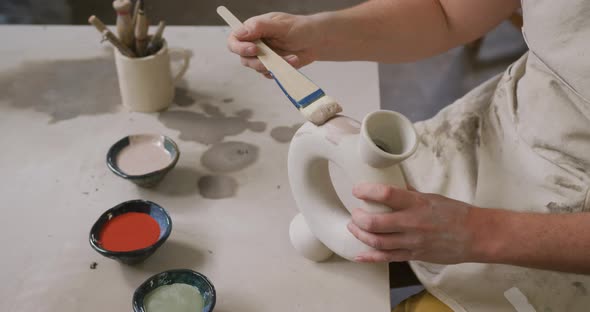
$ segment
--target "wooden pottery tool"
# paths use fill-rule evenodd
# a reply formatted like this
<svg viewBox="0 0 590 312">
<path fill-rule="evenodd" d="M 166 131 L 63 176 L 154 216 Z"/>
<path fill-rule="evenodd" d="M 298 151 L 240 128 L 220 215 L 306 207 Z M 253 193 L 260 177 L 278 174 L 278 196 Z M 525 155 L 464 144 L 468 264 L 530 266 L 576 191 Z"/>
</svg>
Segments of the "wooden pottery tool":
<svg viewBox="0 0 590 312">
<path fill-rule="evenodd" d="M 163 38 L 162 40 L 164 30 L 166 25 L 164 21 L 160 21 L 160 22 L 157 29 L 155 33 L 148 44 L 147 51 L 147 55 L 155 54 L 162 46 Z"/>
<path fill-rule="evenodd" d="M 149 26 L 147 18 L 144 11 L 144 0 L 139 0 L 137 5 L 139 6 L 135 28 L 135 36 L 136 52 L 139 57 L 145 56 L 147 51 L 148 37 L 148 28 Z"/>
<path fill-rule="evenodd" d="M 134 8 L 132 18 L 132 25 L 133 29 L 135 29 L 136 21 L 137 21 L 137 17 L 139 9 L 139 0 L 136 0 L 134 6 Z"/>
<path fill-rule="evenodd" d="M 131 15 L 132 4 L 130 0 L 115 0 L 113 3 L 113 7 L 117 13 L 117 18 L 116 23 L 117 33 L 119 38 L 127 47 L 132 48 L 134 44 L 134 32 Z"/>
<path fill-rule="evenodd" d="M 107 40 L 124 55 L 130 57 L 134 57 L 136 56 L 134 52 L 120 41 L 104 24 L 99 18 L 93 15 L 88 19 L 89 23 L 93 25 L 103 36 Z"/>
<path fill-rule="evenodd" d="M 256 39 L 255 43 L 259 51 L 257 57 L 263 63 L 284 93 L 305 118 L 316 125 L 321 125 L 337 114 L 342 111 L 341 106 L 332 98 L 326 95 L 323 90 L 292 66 L 263 42 Z M 225 7 L 221 6 L 217 8 L 217 13 L 235 30 L 242 27 L 243 24 Z"/>
</svg>

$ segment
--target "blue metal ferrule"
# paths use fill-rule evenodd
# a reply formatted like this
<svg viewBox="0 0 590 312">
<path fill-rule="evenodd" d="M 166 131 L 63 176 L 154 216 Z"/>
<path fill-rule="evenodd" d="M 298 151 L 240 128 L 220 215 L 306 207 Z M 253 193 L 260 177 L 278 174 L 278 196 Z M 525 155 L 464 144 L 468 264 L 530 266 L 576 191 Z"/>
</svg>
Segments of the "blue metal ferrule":
<svg viewBox="0 0 590 312">
<path fill-rule="evenodd" d="M 298 101 L 291 97 L 289 93 L 288 93 L 280 82 L 274 75 L 272 72 L 269 72 L 271 76 L 275 81 L 283 92 L 294 106 L 298 109 L 300 109 L 304 108 L 310 104 L 314 102 L 325 95 L 324 91 L 323 90 L 318 88 L 317 90 L 306 96 L 302 99 Z"/>
</svg>

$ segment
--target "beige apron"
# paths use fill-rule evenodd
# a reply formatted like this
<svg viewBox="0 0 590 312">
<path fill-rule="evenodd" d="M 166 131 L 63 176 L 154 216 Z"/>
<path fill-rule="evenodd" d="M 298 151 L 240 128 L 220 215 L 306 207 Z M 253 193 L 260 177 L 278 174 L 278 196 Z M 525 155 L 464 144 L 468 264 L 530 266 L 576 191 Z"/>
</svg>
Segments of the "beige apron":
<svg viewBox="0 0 590 312">
<path fill-rule="evenodd" d="M 415 124 L 422 140 L 417 153 L 403 165 L 409 180 L 419 191 L 438 193 L 482 207 L 499 207 L 519 211 L 531 211 L 545 213 L 572 213 L 590 210 L 589 188 L 590 184 L 590 82 L 590 0 L 523 0 L 524 33 L 530 52 L 509 67 L 506 72 L 475 89 L 430 120 Z M 467 263 L 456 265 L 441 265 L 415 261 L 410 264 L 420 280 L 430 292 L 456 311 L 531 311 L 525 307 L 527 301 L 537 312 L 590 311 L 590 276 L 560 273 L 505 265 Z M 518 303 L 513 299 L 520 296 L 523 302 Z"/>
</svg>

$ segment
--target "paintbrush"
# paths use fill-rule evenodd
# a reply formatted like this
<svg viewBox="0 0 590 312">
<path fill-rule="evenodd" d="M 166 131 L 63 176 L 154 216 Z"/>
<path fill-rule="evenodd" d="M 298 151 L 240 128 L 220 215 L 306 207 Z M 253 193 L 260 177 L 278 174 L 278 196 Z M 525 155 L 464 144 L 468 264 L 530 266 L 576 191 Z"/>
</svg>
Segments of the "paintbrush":
<svg viewBox="0 0 590 312">
<path fill-rule="evenodd" d="M 134 31 L 132 22 L 131 13 L 132 4 L 130 0 L 115 0 L 113 3 L 113 7 L 117 14 L 117 18 L 116 23 L 117 33 L 119 38 L 127 47 L 132 48 L 134 43 Z"/>
<path fill-rule="evenodd" d="M 142 57 L 146 55 L 147 46 L 148 42 L 148 28 L 149 26 L 147 18 L 144 11 L 144 0 L 138 0 L 138 5 L 139 7 L 136 21 L 135 30 L 135 38 L 136 52 L 139 57 Z"/>
<path fill-rule="evenodd" d="M 165 27 L 166 26 L 164 21 L 160 21 L 160 22 L 155 33 L 148 44 L 147 51 L 147 55 L 155 54 L 161 48 L 163 43 L 163 39 L 162 38 Z"/>
<path fill-rule="evenodd" d="M 257 57 L 265 66 L 288 98 L 304 116 L 308 120 L 316 125 L 321 125 L 331 118 L 342 111 L 341 106 L 332 98 L 326 95 L 318 86 L 292 66 L 263 42 L 258 39 L 255 43 L 259 51 Z M 230 26 L 235 30 L 241 27 L 242 23 L 224 6 L 217 7 L 217 12 L 226 22 Z"/>
<path fill-rule="evenodd" d="M 93 15 L 88 20 L 90 24 L 91 24 L 103 35 L 104 39 L 108 40 L 114 47 L 118 49 L 120 53 L 126 56 L 131 57 L 135 57 L 135 53 L 121 42 L 104 24 L 99 18 Z"/>
<path fill-rule="evenodd" d="M 135 29 L 136 21 L 137 21 L 137 17 L 139 9 L 139 5 L 138 0 L 136 0 L 134 5 L 134 9 L 132 19 L 132 25 L 133 29 Z"/>
</svg>

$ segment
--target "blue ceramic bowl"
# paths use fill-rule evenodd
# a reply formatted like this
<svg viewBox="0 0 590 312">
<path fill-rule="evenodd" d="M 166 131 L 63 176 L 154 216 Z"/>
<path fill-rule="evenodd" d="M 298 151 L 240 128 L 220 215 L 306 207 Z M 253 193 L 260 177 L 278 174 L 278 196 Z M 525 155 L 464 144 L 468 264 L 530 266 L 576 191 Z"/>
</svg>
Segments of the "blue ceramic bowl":
<svg viewBox="0 0 590 312">
<path fill-rule="evenodd" d="M 144 299 L 149 293 L 158 287 L 178 283 L 184 283 L 196 287 L 202 295 L 204 306 L 202 311 L 194 311 L 197 312 L 210 312 L 214 309 L 216 301 L 216 292 L 213 284 L 202 274 L 191 270 L 183 269 L 179 269 L 162 272 L 153 276 L 148 279 L 136 289 L 133 298 L 133 306 L 134 312 L 147 312 L 144 308 Z"/>
<path fill-rule="evenodd" d="M 176 143 L 171 139 L 162 135 L 140 134 L 125 137 L 116 142 L 109 150 L 107 153 L 107 165 L 112 172 L 120 177 L 130 181 L 139 186 L 149 188 L 158 185 L 171 169 L 173 169 L 178 162 L 180 151 Z M 117 157 L 122 150 L 135 144 L 134 142 L 145 142 L 147 141 L 151 141 L 155 142 L 170 155 L 170 163 L 164 168 L 143 174 L 139 175 L 135 175 L 129 174 L 120 168 L 117 162 Z"/>
<path fill-rule="evenodd" d="M 152 202 L 143 200 L 130 200 L 122 203 L 108 210 L 100 216 L 91 229 L 89 237 L 90 244 L 95 251 L 104 256 L 121 262 L 125 264 L 133 265 L 142 262 L 150 256 L 166 241 L 170 234 L 172 229 L 172 221 L 168 213 L 160 206 Z M 160 235 L 156 243 L 146 248 L 130 251 L 110 251 L 103 248 L 100 243 L 100 234 L 102 229 L 107 222 L 116 216 L 124 214 L 130 212 L 136 212 L 148 214 L 158 223 L 160 230 Z"/>
</svg>

